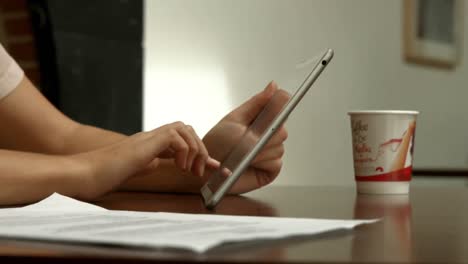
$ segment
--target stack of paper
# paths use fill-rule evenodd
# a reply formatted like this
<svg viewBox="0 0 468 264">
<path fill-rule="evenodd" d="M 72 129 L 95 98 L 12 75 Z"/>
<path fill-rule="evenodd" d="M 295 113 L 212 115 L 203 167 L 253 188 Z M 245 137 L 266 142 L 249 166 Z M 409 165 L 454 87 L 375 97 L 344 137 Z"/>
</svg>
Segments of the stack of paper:
<svg viewBox="0 0 468 264">
<path fill-rule="evenodd" d="M 189 249 L 201 253 L 213 247 L 226 242 L 247 241 L 258 239 L 272 239 L 298 235 L 311 235 L 339 229 L 350 229 L 358 225 L 375 222 L 375 220 L 332 220 L 270 217 L 231 216 L 221 215 L 187 214 L 156 212 L 113 211 L 82 202 L 58 194 L 54 194 L 48 198 L 36 204 L 20 208 L 0 210 L 0 237 L 55 241 L 64 241 L 71 242 L 165 248 L 165 247 Z"/>
</svg>

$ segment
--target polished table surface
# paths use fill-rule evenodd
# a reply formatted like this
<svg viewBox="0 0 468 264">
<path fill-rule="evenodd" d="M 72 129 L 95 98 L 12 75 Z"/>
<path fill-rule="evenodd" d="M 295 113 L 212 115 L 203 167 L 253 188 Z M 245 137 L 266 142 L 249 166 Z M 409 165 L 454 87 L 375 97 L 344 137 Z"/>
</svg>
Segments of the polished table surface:
<svg viewBox="0 0 468 264">
<path fill-rule="evenodd" d="M 305 236 L 274 240 L 235 243 L 221 246 L 202 254 L 179 250 L 155 249 L 133 249 L 121 247 L 91 246 L 71 244 L 24 241 L 0 240 L 0 264 L 8 261 L 23 262 L 64 263 L 81 263 L 85 261 L 99 261 L 103 263 L 139 263 L 154 262 L 185 263 L 190 262 L 231 263 L 411 263 L 468 263 L 468 187 L 428 187 L 422 188 L 412 187 L 410 195 L 356 195 L 354 187 L 288 187 L 270 186 L 243 196 L 230 196 L 223 200 L 214 212 L 204 209 L 200 196 L 192 195 L 120 192 L 109 194 L 94 203 L 109 209 L 124 210 L 176 212 L 283 217 L 358 219 L 381 218 L 380 222 L 373 224 L 360 226 L 350 231 L 338 231 L 315 236 Z"/>
</svg>

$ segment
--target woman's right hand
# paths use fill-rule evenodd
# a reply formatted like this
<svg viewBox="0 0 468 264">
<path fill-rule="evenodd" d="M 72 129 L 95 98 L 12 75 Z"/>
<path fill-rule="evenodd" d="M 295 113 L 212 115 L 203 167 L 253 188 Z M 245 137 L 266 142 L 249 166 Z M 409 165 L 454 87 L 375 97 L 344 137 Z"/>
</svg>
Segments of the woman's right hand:
<svg viewBox="0 0 468 264">
<path fill-rule="evenodd" d="M 156 167 L 159 163 L 160 159 L 173 159 L 176 166 L 182 170 L 194 175 L 201 177 L 204 173 L 206 167 L 215 168 L 219 167 L 219 162 L 209 157 L 207 149 L 201 140 L 196 134 L 192 127 L 181 122 L 174 122 L 160 127 L 148 132 L 141 132 L 133 135 L 122 141 L 100 149 L 89 152 L 77 154 L 69 157 L 83 166 L 85 172 L 78 181 L 79 197 L 86 200 L 93 199 L 114 189 L 124 181 L 149 165 Z"/>
</svg>

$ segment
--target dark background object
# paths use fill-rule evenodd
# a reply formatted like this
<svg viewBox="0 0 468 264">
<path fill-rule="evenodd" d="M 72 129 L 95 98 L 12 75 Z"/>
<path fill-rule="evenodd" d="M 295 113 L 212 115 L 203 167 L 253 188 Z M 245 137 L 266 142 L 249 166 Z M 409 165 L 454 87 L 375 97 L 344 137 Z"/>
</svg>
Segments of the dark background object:
<svg viewBox="0 0 468 264">
<path fill-rule="evenodd" d="M 142 124 L 143 50 L 142 46 L 143 24 L 143 0 L 126 1 L 106 0 L 95 1 L 91 0 L 70 1 L 56 0 L 28 0 L 28 7 L 30 11 L 39 59 L 41 75 L 41 89 L 45 96 L 57 107 L 68 116 L 79 122 L 128 134 L 141 131 Z"/>
</svg>

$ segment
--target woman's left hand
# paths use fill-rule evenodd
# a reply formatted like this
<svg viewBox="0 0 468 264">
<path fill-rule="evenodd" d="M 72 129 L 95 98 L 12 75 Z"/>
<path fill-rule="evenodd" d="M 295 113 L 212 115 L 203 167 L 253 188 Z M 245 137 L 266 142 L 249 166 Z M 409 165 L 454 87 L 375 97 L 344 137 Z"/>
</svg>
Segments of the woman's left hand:
<svg viewBox="0 0 468 264">
<path fill-rule="evenodd" d="M 217 160 L 223 161 L 230 151 L 239 141 L 244 134 L 248 127 L 267 104 L 274 95 L 278 103 L 278 109 L 273 110 L 278 113 L 280 109 L 289 98 L 289 94 L 285 90 L 280 90 L 274 82 L 271 82 L 263 91 L 257 94 L 227 115 L 205 135 L 203 141 L 211 157 Z M 281 126 L 253 161 L 249 167 L 230 190 L 230 193 L 236 194 L 248 192 L 257 189 L 270 183 L 277 177 L 282 167 L 282 157 L 284 153 L 284 142 L 287 137 L 287 132 L 284 126 Z M 205 182 L 210 175 L 209 170 L 204 176 Z"/>
</svg>

